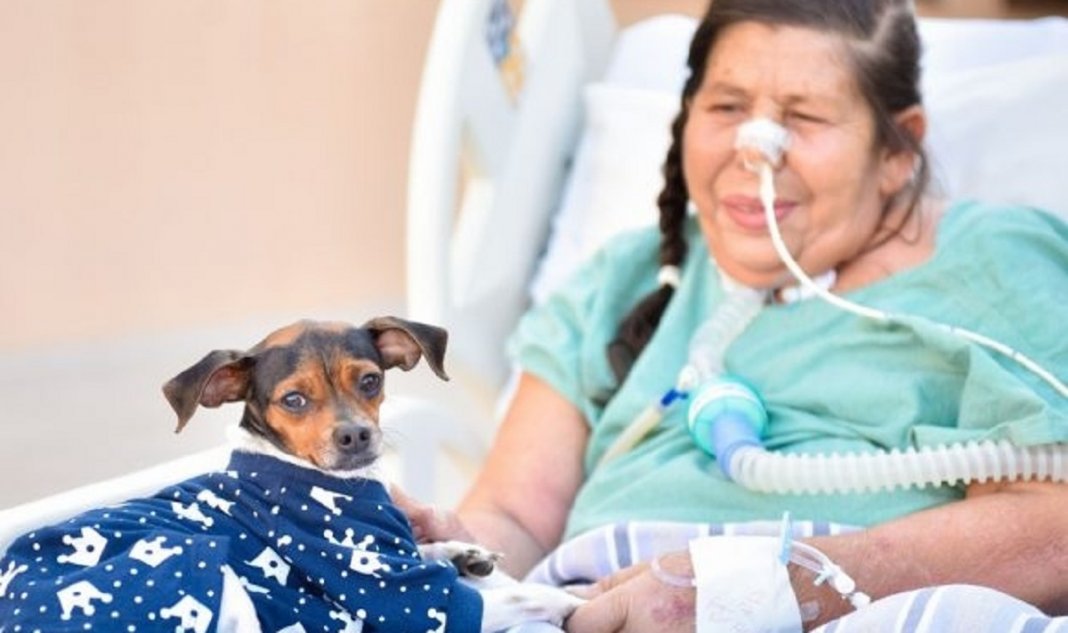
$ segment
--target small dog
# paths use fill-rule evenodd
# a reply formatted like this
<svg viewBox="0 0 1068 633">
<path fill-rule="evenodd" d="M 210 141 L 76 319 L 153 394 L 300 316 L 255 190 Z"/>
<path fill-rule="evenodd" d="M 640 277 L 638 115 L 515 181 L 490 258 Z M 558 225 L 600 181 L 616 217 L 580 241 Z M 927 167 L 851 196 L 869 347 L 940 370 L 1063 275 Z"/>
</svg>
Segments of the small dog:
<svg viewBox="0 0 1068 633">
<path fill-rule="evenodd" d="M 583 601 L 559 588 L 515 582 L 494 569 L 495 555 L 475 545 L 453 542 L 416 546 L 408 521 L 370 470 L 383 451 L 378 409 L 383 399 L 384 370 L 395 367 L 410 371 L 422 357 L 440 378 L 448 380 L 442 365 L 448 334 L 439 327 L 382 316 L 357 327 L 340 323 L 301 322 L 278 330 L 248 351 L 216 350 L 163 386 L 164 394 L 177 414 L 179 432 L 198 409 L 242 400 L 246 405 L 239 426 L 246 436 L 224 471 L 206 474 L 162 490 L 154 496 L 96 510 L 18 538 L 0 562 L 0 631 L 116 630 L 235 631 L 265 630 L 295 633 L 325 630 L 352 633 L 378 631 L 432 633 L 451 631 L 498 631 L 529 621 L 561 622 Z M 461 578 L 457 566 L 486 578 Z"/>
</svg>

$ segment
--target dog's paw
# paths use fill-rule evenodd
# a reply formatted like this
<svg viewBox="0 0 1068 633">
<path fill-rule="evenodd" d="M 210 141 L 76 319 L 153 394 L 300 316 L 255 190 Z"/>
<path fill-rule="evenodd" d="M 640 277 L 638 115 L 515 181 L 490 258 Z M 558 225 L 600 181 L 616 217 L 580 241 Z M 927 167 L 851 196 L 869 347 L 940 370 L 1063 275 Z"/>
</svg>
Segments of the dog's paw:
<svg viewBox="0 0 1068 633">
<path fill-rule="evenodd" d="M 451 559 L 453 563 L 457 568 L 461 575 L 468 577 L 484 578 L 489 576 L 495 571 L 497 564 L 503 555 L 495 552 L 488 552 L 469 550 L 469 551 L 456 556 Z"/>
<path fill-rule="evenodd" d="M 424 559 L 431 560 L 448 560 L 455 566 L 462 576 L 468 577 L 483 578 L 491 574 L 502 557 L 500 553 L 491 551 L 478 545 L 459 541 L 442 541 L 420 545 L 419 550 Z"/>
</svg>

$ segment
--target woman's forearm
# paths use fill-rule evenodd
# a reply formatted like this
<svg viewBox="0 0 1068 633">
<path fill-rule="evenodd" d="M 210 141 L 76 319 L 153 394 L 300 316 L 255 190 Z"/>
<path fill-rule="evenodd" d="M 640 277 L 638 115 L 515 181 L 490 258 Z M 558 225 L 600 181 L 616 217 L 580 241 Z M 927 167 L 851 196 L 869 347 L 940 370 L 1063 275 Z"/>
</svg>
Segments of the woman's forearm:
<svg viewBox="0 0 1068 633">
<path fill-rule="evenodd" d="M 473 536 L 476 543 L 493 550 L 505 554 L 500 564 L 505 571 L 516 577 L 522 577 L 540 560 L 547 554 L 545 547 L 515 518 L 500 510 L 487 507 L 472 507 L 462 506 L 459 512 L 460 519 Z"/>
<path fill-rule="evenodd" d="M 505 553 L 504 568 L 514 575 L 523 575 L 558 543 L 564 530 L 568 514 L 583 477 L 582 455 L 588 439 L 589 427 L 577 408 L 562 397 L 546 383 L 531 375 L 523 374 L 509 410 L 498 431 L 494 444 L 477 480 L 459 508 L 462 522 L 482 544 Z"/>
<path fill-rule="evenodd" d="M 821 550 L 853 577 L 859 589 L 875 599 L 903 591 L 927 586 L 956 583 L 975 584 L 998 589 L 1054 614 L 1068 612 L 1068 587 L 1063 582 L 1068 566 L 1068 485 L 1022 482 L 1018 484 L 975 486 L 964 501 L 921 512 L 858 533 L 809 539 L 805 541 Z M 791 576 L 800 603 L 818 600 L 820 615 L 815 624 L 828 621 L 851 611 L 851 607 L 826 586 L 814 587 L 809 573 L 795 570 Z"/>
</svg>

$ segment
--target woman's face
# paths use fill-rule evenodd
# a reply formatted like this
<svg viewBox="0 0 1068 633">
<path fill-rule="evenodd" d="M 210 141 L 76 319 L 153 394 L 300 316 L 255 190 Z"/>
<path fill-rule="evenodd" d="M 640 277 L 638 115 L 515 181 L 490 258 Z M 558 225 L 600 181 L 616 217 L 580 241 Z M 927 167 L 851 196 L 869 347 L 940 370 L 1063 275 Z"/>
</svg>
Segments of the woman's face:
<svg viewBox="0 0 1068 633">
<path fill-rule="evenodd" d="M 888 176 L 889 153 L 875 148 L 873 114 L 859 92 L 844 56 L 844 44 L 835 36 L 804 28 L 743 22 L 724 29 L 712 49 L 702 84 L 692 99 L 684 136 L 683 169 L 690 195 L 697 208 L 702 232 L 718 265 L 737 280 L 754 287 L 771 288 L 792 284 L 792 278 L 774 250 L 758 195 L 758 174 L 745 167 L 734 146 L 738 126 L 755 117 L 766 117 L 784 126 L 792 136 L 783 163 L 775 173 L 776 215 L 786 247 L 809 275 L 820 274 L 854 258 L 872 241 L 893 184 Z"/>
</svg>

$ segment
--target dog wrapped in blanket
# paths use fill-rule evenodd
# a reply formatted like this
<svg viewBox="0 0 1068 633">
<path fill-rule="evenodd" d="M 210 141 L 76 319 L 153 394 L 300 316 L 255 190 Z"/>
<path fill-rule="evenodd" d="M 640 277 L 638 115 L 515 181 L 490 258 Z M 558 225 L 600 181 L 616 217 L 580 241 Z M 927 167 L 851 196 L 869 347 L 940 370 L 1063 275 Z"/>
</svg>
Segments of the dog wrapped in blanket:
<svg viewBox="0 0 1068 633">
<path fill-rule="evenodd" d="M 560 622 L 582 601 L 561 589 L 515 582 L 496 570 L 483 579 L 461 577 L 452 561 L 424 559 L 405 516 L 394 504 L 372 467 L 383 451 L 378 409 L 384 397 L 384 370 L 395 367 L 410 371 L 422 357 L 441 379 L 447 335 L 443 329 L 393 317 L 379 317 L 361 326 L 303 321 L 276 331 L 248 351 L 215 350 L 164 385 L 165 396 L 177 414 L 179 432 L 198 409 L 243 400 L 245 406 L 239 427 L 244 435 L 225 470 L 206 474 L 163 489 L 155 495 L 88 512 L 61 523 L 32 531 L 13 542 L 0 562 L 0 632 L 121 631 L 210 631 L 458 633 L 501 630 L 528 621 Z M 472 544 L 436 543 L 428 550 L 440 557 L 461 559 L 462 568 L 489 571 L 496 556 Z"/>
</svg>

